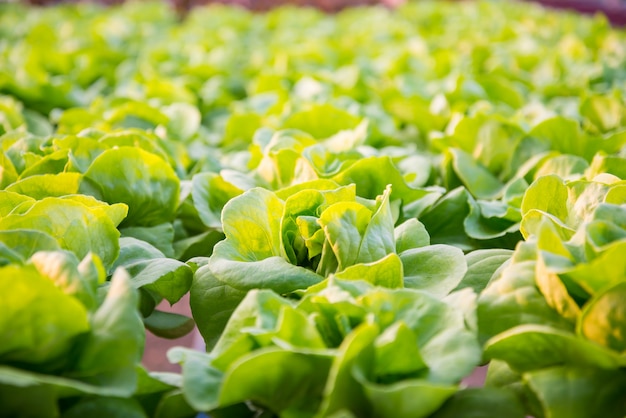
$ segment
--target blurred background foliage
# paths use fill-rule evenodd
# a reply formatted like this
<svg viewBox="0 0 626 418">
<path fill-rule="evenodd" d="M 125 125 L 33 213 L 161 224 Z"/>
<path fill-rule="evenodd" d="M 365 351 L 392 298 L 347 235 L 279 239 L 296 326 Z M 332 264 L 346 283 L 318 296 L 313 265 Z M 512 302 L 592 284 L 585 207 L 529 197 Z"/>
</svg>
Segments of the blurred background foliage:
<svg viewBox="0 0 626 418">
<path fill-rule="evenodd" d="M 163 0 L 172 4 L 172 5 L 182 17 L 193 7 L 214 3 L 235 5 L 256 11 L 266 11 L 279 6 L 288 5 L 302 7 L 314 7 L 327 12 L 337 12 L 348 7 L 367 5 L 382 5 L 393 8 L 407 1 L 419 1 L 417 0 Z M 539 3 L 552 8 L 560 8 L 588 14 L 601 13 L 607 16 L 614 25 L 626 25 L 626 0 L 517 0 Z M 141 0 L 0 0 L 7 2 L 24 3 L 42 6 L 60 3 L 80 3 L 88 2 L 109 5 L 120 4 L 129 1 L 143 1 Z M 470 1 L 468 0 L 441 0 L 445 1 Z"/>
</svg>

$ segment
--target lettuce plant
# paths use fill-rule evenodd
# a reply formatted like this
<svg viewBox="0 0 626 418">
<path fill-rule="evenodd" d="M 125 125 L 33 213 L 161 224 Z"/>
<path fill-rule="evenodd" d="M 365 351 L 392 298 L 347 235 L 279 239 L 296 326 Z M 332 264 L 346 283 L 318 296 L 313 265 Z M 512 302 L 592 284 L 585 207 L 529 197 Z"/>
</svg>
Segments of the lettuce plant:
<svg viewBox="0 0 626 418">
<path fill-rule="evenodd" d="M 467 326 L 462 312 L 426 292 L 410 289 L 389 289 L 377 287 L 360 280 L 344 280 L 332 275 L 329 280 L 304 292 L 299 302 L 281 297 L 270 290 L 251 290 L 233 313 L 214 348 L 206 354 L 184 349 L 174 349 L 169 353 L 170 359 L 183 363 L 183 387 L 191 406 L 217 416 L 248 416 L 265 411 L 284 416 L 371 416 L 428 417 L 456 392 L 459 381 L 474 369 L 480 359 L 480 349 L 474 330 Z"/>
<path fill-rule="evenodd" d="M 589 405 L 603 415 L 616 417 L 624 415 L 623 387 L 625 377 L 623 301 L 625 294 L 623 269 L 626 232 L 626 201 L 623 182 L 611 175 L 604 175 L 590 180 L 565 181 L 555 176 L 541 177 L 529 187 L 522 203 L 523 212 L 522 229 L 527 236 L 527 241 L 519 244 L 510 263 L 495 280 L 490 283 L 479 299 L 478 314 L 481 337 L 486 339 L 485 356 L 492 361 L 487 384 L 510 387 L 515 386 L 526 403 L 527 411 L 535 416 L 568 417 L 587 416 Z"/>
<path fill-rule="evenodd" d="M 468 270 L 462 251 L 445 245 L 429 245 L 429 237 L 423 226 L 414 218 L 395 227 L 393 208 L 390 202 L 391 186 L 375 200 L 357 198 L 355 186 L 339 186 L 331 181 L 319 181 L 295 186 L 274 193 L 261 188 L 254 188 L 227 202 L 222 214 L 222 225 L 226 239 L 216 244 L 210 259 L 195 261 L 201 265 L 196 271 L 191 293 L 194 316 L 208 344 L 212 345 L 216 341 L 231 313 L 250 289 L 271 289 L 281 294 L 288 294 L 318 284 L 332 274 L 341 279 L 368 279 L 374 283 L 390 287 L 406 287 L 426 290 L 443 297 L 457 286 Z"/>
<path fill-rule="evenodd" d="M 13 264 L 0 267 L 3 314 L 0 324 L 3 340 L 0 352 L 0 396 L 5 414 L 23 416 L 58 416 L 60 408 L 64 409 L 89 396 L 100 396 L 104 406 L 107 398 L 129 397 L 134 392 L 137 381 L 136 368 L 140 362 L 144 341 L 143 323 L 137 310 L 138 294 L 130 284 L 130 277 L 122 270 L 116 271 L 107 287 L 103 286 L 106 274 L 99 257 L 90 254 L 81 261 L 72 253 L 64 251 L 42 251 L 34 254 L 26 264 Z"/>
</svg>

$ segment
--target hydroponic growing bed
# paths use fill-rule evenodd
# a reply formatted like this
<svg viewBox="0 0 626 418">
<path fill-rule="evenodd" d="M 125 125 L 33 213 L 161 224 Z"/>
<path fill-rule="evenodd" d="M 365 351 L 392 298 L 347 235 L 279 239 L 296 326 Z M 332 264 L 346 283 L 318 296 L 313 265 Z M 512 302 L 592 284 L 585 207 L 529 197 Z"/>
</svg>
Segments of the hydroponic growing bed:
<svg viewBox="0 0 626 418">
<path fill-rule="evenodd" d="M 0 397 L 0 417 L 194 417 L 200 410 L 214 417 L 625 417 L 626 405 L 626 35 L 602 18 L 560 14 L 527 4 L 499 2 L 415 2 L 397 9 L 359 8 L 329 16 L 310 9 L 278 9 L 263 15 L 225 7 L 197 8 L 182 22 L 164 5 L 137 3 L 106 9 L 82 4 L 29 9 L 15 4 L 0 4 Z M 174 304 L 189 292 L 193 316 L 209 352 L 177 347 L 169 352 L 171 362 L 182 364 L 182 374 L 147 371 L 141 364 L 146 329 L 173 339 L 194 328 L 191 319 L 154 309 L 163 300 Z M 466 388 L 459 383 L 480 364 L 490 364 L 484 388 Z"/>
</svg>

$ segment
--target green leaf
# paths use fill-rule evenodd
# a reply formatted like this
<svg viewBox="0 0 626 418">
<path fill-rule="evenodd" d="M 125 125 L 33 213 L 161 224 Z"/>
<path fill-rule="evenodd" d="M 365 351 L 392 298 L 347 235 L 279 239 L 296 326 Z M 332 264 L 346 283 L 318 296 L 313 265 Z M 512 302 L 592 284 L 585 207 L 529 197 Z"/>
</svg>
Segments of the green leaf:
<svg viewBox="0 0 626 418">
<path fill-rule="evenodd" d="M 490 339 L 485 346 L 485 356 L 490 359 L 497 359 L 506 361 L 515 371 L 522 372 L 532 370 L 536 370 L 558 365 L 583 366 L 607 369 L 616 369 L 625 365 L 626 361 L 616 353 L 597 344 L 578 337 L 574 334 L 543 325 L 521 325 L 510 329 Z"/>
<path fill-rule="evenodd" d="M 622 126 L 626 120 L 626 110 L 623 105 L 616 97 L 602 96 L 590 96 L 581 103 L 580 110 L 582 116 L 586 118 L 602 132 L 609 131 Z"/>
<path fill-rule="evenodd" d="M 155 418 L 191 418 L 197 416 L 196 410 L 190 406 L 183 394 L 182 390 L 174 390 L 163 395 L 160 399 L 154 414 Z"/>
<path fill-rule="evenodd" d="M 289 300 L 282 298 L 274 292 L 265 289 L 261 290 L 254 290 L 249 292 L 237 307 L 236 312 L 228 321 L 228 323 L 217 344 L 212 350 L 212 354 L 219 355 L 229 351 L 233 345 L 241 340 L 242 334 L 242 329 L 251 328 L 263 331 L 275 331 L 279 322 L 279 317 L 285 307 L 291 307 Z M 249 350 L 254 347 L 248 347 Z"/>
<path fill-rule="evenodd" d="M 470 155 L 458 149 L 451 148 L 449 150 L 452 160 L 452 164 L 457 175 L 470 193 L 475 197 L 481 199 L 492 199 L 498 197 L 502 192 L 504 185 L 484 167 L 472 159 Z"/>
<path fill-rule="evenodd" d="M 219 407 L 219 389 L 224 377 L 224 373 L 211 365 L 207 354 L 180 347 L 174 347 L 168 353 L 168 359 L 172 362 L 182 363 L 183 387 L 186 399 L 193 408 L 200 411 L 206 411 L 215 409 Z"/>
<path fill-rule="evenodd" d="M 292 264 L 307 265 L 307 261 L 312 263 L 311 268 L 315 267 L 313 259 L 321 253 L 325 244 L 325 236 L 318 219 L 318 214 L 326 209 L 332 204 L 345 201 L 353 203 L 356 198 L 353 186 L 338 187 L 332 182 L 328 184 L 317 182 L 304 183 L 305 188 L 293 187 L 280 191 L 278 195 L 285 195 L 290 191 L 295 192 L 286 198 L 283 218 L 281 222 L 282 236 L 282 247 L 287 257 Z M 318 190 L 305 187 L 308 185 L 313 186 L 329 187 L 331 188 Z M 331 269 L 323 264 L 319 269 Z"/>
<path fill-rule="evenodd" d="M 430 245 L 430 237 L 424 225 L 419 220 L 412 218 L 397 226 L 394 231 L 394 236 L 396 244 L 395 251 L 399 254 L 409 249 L 422 247 Z"/>
<path fill-rule="evenodd" d="M 314 319 L 306 314 L 287 305 L 282 305 L 276 326 L 277 331 L 272 339 L 274 343 L 284 348 L 288 348 L 295 351 L 301 350 L 305 351 L 324 350 L 326 347 L 325 343 L 316 326 Z"/>
<path fill-rule="evenodd" d="M 569 154 L 582 157 L 589 161 L 596 152 L 588 149 L 588 143 L 587 139 L 582 133 L 578 122 L 561 116 L 557 116 L 552 118 L 544 120 L 533 128 L 528 134 L 528 136 L 536 139 L 546 144 L 549 148 L 560 152 L 564 154 Z"/>
<path fill-rule="evenodd" d="M 402 174 L 389 156 L 383 156 L 379 157 L 374 157 L 362 158 L 332 178 L 340 185 L 356 184 L 356 195 L 370 199 L 374 199 L 390 184 L 393 191 L 393 199 L 400 199 L 406 204 L 410 203 L 429 196 L 432 192 L 422 189 L 413 188 L 408 185 Z M 381 177 L 380 173 L 386 173 Z"/>
<path fill-rule="evenodd" d="M 201 173 L 195 175 L 192 180 L 192 194 L 194 205 L 202 221 L 207 227 L 216 228 L 221 228 L 221 213 L 226 203 L 235 197 L 243 193 L 243 190 L 224 179 L 222 176 L 212 173 Z"/>
<path fill-rule="evenodd" d="M 188 292 L 191 285 L 193 274 L 190 266 L 177 260 L 166 258 L 159 250 L 147 243 L 133 238 L 128 237 L 120 239 L 120 255 L 113 268 L 123 267 L 130 273 L 132 286 L 138 289 L 143 288 L 154 292 L 167 300 L 172 304 L 178 301 L 182 296 Z"/>
<path fill-rule="evenodd" d="M 27 418 L 55 418 L 59 416 L 59 410 L 55 394 L 55 390 L 51 387 L 44 385 L 34 385 L 25 387 L 17 386 L 13 380 L 5 384 L 0 383 L 0 402 L 3 407 L 3 414 L 10 416 L 17 416 Z M 0 368 L 0 381 L 4 380 L 3 372 Z M 33 402 L 34 398 L 38 402 Z"/>
<path fill-rule="evenodd" d="M 545 161 L 535 173 L 534 177 L 537 178 L 547 175 L 554 175 L 566 179 L 573 179 L 581 177 L 589 167 L 589 165 L 586 160 L 578 156 L 566 155 L 559 155 Z"/>
<path fill-rule="evenodd" d="M 97 305 L 97 288 L 106 279 L 106 273 L 99 259 L 91 254 L 86 257 L 81 263 L 73 253 L 61 251 L 41 251 L 34 254 L 30 260 L 31 264 L 35 266 L 40 273 L 49 279 L 60 289 L 66 294 L 72 296 L 81 302 L 90 312 L 94 311 Z"/>
<path fill-rule="evenodd" d="M 229 369 L 224 376 L 219 396 L 220 405 L 232 405 L 249 399 L 267 408 L 272 412 L 289 416 L 309 416 L 317 410 L 318 405 L 332 361 L 328 356 L 296 353 L 289 352 L 274 348 L 259 349 L 239 359 Z"/>
<path fill-rule="evenodd" d="M 367 364 L 371 365 L 375 359 L 375 353 L 373 345 L 378 333 L 378 327 L 374 325 L 363 324 L 351 333 L 342 343 L 330 369 L 326 386 L 323 393 L 323 399 L 320 411 L 322 416 L 327 416 L 342 410 L 348 410 L 359 416 L 367 416 L 372 407 L 367 398 L 364 389 L 355 376 L 353 370 L 361 367 L 368 369 Z"/>
<path fill-rule="evenodd" d="M 351 266 L 334 275 L 337 279 L 346 280 L 364 280 L 376 286 L 380 286 L 388 288 L 399 288 L 403 287 L 404 280 L 402 260 L 396 254 L 392 253 L 377 261 L 370 263 L 360 263 Z"/>
<path fill-rule="evenodd" d="M 34 203 L 35 199 L 17 193 L 4 190 L 0 190 L 0 219 L 10 214 L 12 211 L 23 203 L 27 202 Z"/>
<path fill-rule="evenodd" d="M 468 287 L 472 289 L 478 294 L 482 292 L 493 279 L 497 276 L 499 272 L 512 255 L 512 251 L 501 249 L 474 250 L 465 256 L 468 268 L 466 273 L 457 287 L 456 290 Z"/>
<path fill-rule="evenodd" d="M 173 217 L 178 204 L 180 182 L 170 165 L 157 156 L 137 148 L 121 147 L 105 151 L 96 158 L 85 173 L 80 186 L 80 192 L 94 196 L 100 200 L 110 203 L 126 203 L 129 208 L 128 216 L 123 222 L 122 226 L 152 226 L 171 221 Z"/>
<path fill-rule="evenodd" d="M 261 188 L 256 188 L 248 191 L 236 198 L 229 201 L 224 208 L 222 215 L 223 228 L 226 240 L 222 247 L 229 246 L 229 250 L 236 250 L 236 260 L 254 261 L 281 255 L 280 220 L 283 214 L 284 202 L 276 197 L 273 193 Z"/>
<path fill-rule="evenodd" d="M 289 128 L 298 129 L 308 133 L 317 139 L 325 139 L 342 130 L 351 129 L 355 128 L 359 124 L 360 119 L 341 109 L 329 104 L 319 104 L 312 106 L 308 109 L 290 115 L 283 123 L 283 128 Z"/>
<path fill-rule="evenodd" d="M 568 201 L 568 195 L 567 188 L 562 180 L 557 175 L 549 175 L 538 179 L 531 184 L 525 193 L 521 208 L 522 214 L 525 216 L 529 211 L 534 210 L 542 211 L 553 215 L 564 222 L 567 218 L 569 213 L 565 203 Z"/>
<path fill-rule="evenodd" d="M 623 204 L 626 200 L 626 185 L 622 182 L 614 186 L 609 189 L 605 197 L 604 202 L 608 204 L 613 204 L 618 205 Z"/>
<path fill-rule="evenodd" d="M 366 229 L 359 248 L 356 262 L 371 262 L 382 258 L 388 254 L 393 253 L 396 248 L 395 241 L 394 218 L 390 204 L 391 187 L 387 186 L 383 194 L 376 198 L 376 208 Z M 321 219 L 317 222 L 321 223 Z"/>
<path fill-rule="evenodd" d="M 394 232 L 394 222 L 389 203 L 390 188 L 387 188 L 386 192 L 377 199 L 375 210 L 373 214 L 369 209 L 357 202 L 342 202 L 333 204 L 324 210 L 317 221 L 324 231 L 328 243 L 332 249 L 338 263 L 337 271 L 341 271 L 350 266 L 359 263 L 368 263 L 378 260 L 395 251 Z M 328 271 L 321 262 L 317 270 Z"/>
<path fill-rule="evenodd" d="M 321 215 L 318 222 L 324 231 L 326 239 L 329 244 L 338 263 L 337 271 L 341 271 L 346 268 L 357 263 L 360 256 L 360 250 L 363 242 L 363 238 L 372 218 L 372 214 L 370 210 L 364 206 L 356 202 L 340 202 L 330 206 Z M 383 257 L 385 255 L 384 248 L 380 248 Z"/>
<path fill-rule="evenodd" d="M 210 256 L 215 245 L 220 241 L 224 239 L 224 235 L 220 232 L 216 231 L 207 231 L 207 232 L 197 235 L 175 241 L 173 246 L 174 250 L 174 258 L 181 260 L 189 260 L 196 257 Z"/>
<path fill-rule="evenodd" d="M 174 237 L 174 228 L 172 224 L 167 223 L 166 223 L 149 227 L 133 227 L 121 228 L 120 231 L 122 237 L 130 237 L 147 242 L 163 253 L 167 257 L 174 257 L 174 251 L 173 245 Z"/>
<path fill-rule="evenodd" d="M 624 158 L 616 155 L 606 155 L 603 153 L 597 153 L 594 157 L 590 166 L 586 174 L 588 178 L 593 178 L 604 173 L 612 174 L 622 179 L 626 178 L 626 168 L 624 165 Z M 617 146 L 615 151 L 622 147 L 625 142 L 626 144 L 626 131 L 619 136 L 624 139 L 622 139 L 621 143 Z"/>
<path fill-rule="evenodd" d="M 119 268 L 113 276 L 106 298 L 90 320 L 92 331 L 85 340 L 81 352 L 77 357 L 72 376 L 84 382 L 107 388 L 110 395 L 126 397 L 133 393 L 137 382 L 137 376 L 135 370 L 140 361 L 144 346 L 145 335 L 143 323 L 137 310 L 138 302 L 138 293 L 131 287 L 129 275 Z"/>
<path fill-rule="evenodd" d="M 304 289 L 322 280 L 321 276 L 301 267 L 291 265 L 281 257 L 271 257 L 255 262 L 247 262 L 233 261 L 224 257 L 221 253 L 221 247 L 228 243 L 224 241 L 216 246 L 215 251 L 208 265 L 197 270 L 191 290 L 191 302 L 192 310 L 200 331 L 205 339 L 207 346 L 211 346 L 221 332 L 233 310 L 250 289 L 271 289 L 279 293 L 288 293 L 300 289 Z"/>
<path fill-rule="evenodd" d="M 74 195 L 63 196 L 61 200 L 69 200 L 81 203 L 96 212 L 105 215 L 110 218 L 114 225 L 118 226 L 126 216 L 128 211 L 127 205 L 120 203 L 110 205 L 104 202 L 98 200 L 91 196 L 78 194 Z"/>
<path fill-rule="evenodd" d="M 297 183 L 315 180 L 317 177 L 312 167 L 310 167 L 302 160 L 302 153 L 305 148 L 315 144 L 315 140 L 310 136 L 303 132 L 292 130 L 286 130 L 273 133 L 267 143 L 260 143 L 255 135 L 255 143 L 259 142 L 261 155 L 255 172 L 269 185 L 275 189 L 287 187 Z M 261 129 L 259 133 L 265 133 Z"/>
<path fill-rule="evenodd" d="M 418 380 L 409 380 L 388 385 L 379 385 L 368 382 L 362 382 L 366 396 L 372 404 L 375 416 L 393 416 L 407 418 L 422 418 L 427 417 L 440 408 L 445 401 L 457 391 L 457 387 L 450 385 L 436 384 Z"/>
<path fill-rule="evenodd" d="M 363 306 L 367 307 L 368 311 L 374 313 L 377 322 L 383 329 L 398 321 L 404 322 L 413 332 L 417 338 L 417 344 L 423 359 L 428 366 L 428 370 L 423 377 L 433 383 L 453 384 L 459 381 L 473 370 L 480 360 L 481 351 L 476 338 L 475 332 L 470 330 L 466 325 L 464 312 L 452 307 L 426 292 L 409 289 L 398 289 L 392 290 L 378 289 L 374 291 L 369 291 L 361 297 Z M 390 306 L 394 306 L 393 313 L 388 310 Z"/>
<path fill-rule="evenodd" d="M 467 265 L 463 253 L 460 249 L 450 246 L 437 244 L 429 246 L 407 250 L 400 254 L 400 258 L 404 269 L 404 287 L 423 290 L 441 297 L 446 295 L 451 291 L 456 288 L 467 272 Z"/>
<path fill-rule="evenodd" d="M 60 173 L 56 174 L 43 174 L 27 177 L 20 180 L 6 188 L 7 191 L 18 193 L 39 200 L 49 197 L 59 197 L 78 193 L 79 185 L 82 176 L 78 173 Z"/>
<path fill-rule="evenodd" d="M 453 418 L 457 417 L 472 418 L 491 418 L 497 416 L 501 417 L 520 418 L 524 418 L 526 415 L 522 406 L 519 401 L 510 390 L 494 388 L 469 388 L 457 392 L 450 398 L 446 402 L 431 418 Z"/>
<path fill-rule="evenodd" d="M 430 236 L 431 244 L 444 244 L 453 245 L 464 250 L 469 250 L 475 248 L 474 242 L 468 237 L 464 227 L 464 222 L 470 211 L 470 207 L 468 202 L 469 196 L 468 192 L 462 186 L 449 192 L 423 213 L 419 219 L 424 225 Z"/>
<path fill-rule="evenodd" d="M 18 177 L 18 173 L 11 160 L 4 152 L 0 152 L 0 191 L 16 181 L 17 181 Z"/>
<path fill-rule="evenodd" d="M 547 268 L 541 253 L 536 265 L 536 283 L 538 288 L 544 296 L 548 305 L 561 315 L 564 318 L 575 323 L 580 314 L 580 308 L 574 300 L 569 294 L 567 288 L 556 273 Z"/>
<path fill-rule="evenodd" d="M 7 231 L 0 231 L 0 247 L 3 247 L 19 258 L 23 263 L 27 260 L 34 254 L 39 251 L 53 251 L 61 249 L 57 240 L 48 234 L 35 230 L 18 229 Z M 0 260 L 4 255 L 4 250 L 0 250 Z"/>
<path fill-rule="evenodd" d="M 201 114 L 196 106 L 185 103 L 174 103 L 163 109 L 163 113 L 168 117 L 167 129 L 169 134 L 177 138 L 184 140 L 189 138 L 196 134 L 200 127 L 201 119 Z"/>
<path fill-rule="evenodd" d="M 3 343 L 0 349 L 0 357 L 3 363 L 12 362 L 27 364 L 43 364 L 50 361 L 68 361 L 62 358 L 72 348 L 73 338 L 90 330 L 87 310 L 78 300 L 64 293 L 54 282 L 31 266 L 10 265 L 0 268 L 1 286 L 0 296 L 2 300 L 3 314 L 0 318 L 0 331 L 3 336 Z"/>
<path fill-rule="evenodd" d="M 491 247 L 501 247 L 505 245 L 499 244 L 495 240 L 501 238 L 502 241 L 511 236 L 515 237 L 515 241 L 521 239 L 516 236 L 519 229 L 519 222 L 521 219 L 518 209 L 499 201 L 475 201 L 472 197 L 468 197 L 469 213 L 462 224 L 469 238 L 480 240 L 494 240 Z"/>
<path fill-rule="evenodd" d="M 193 330 L 195 326 L 195 322 L 190 318 L 186 316 L 173 313 L 154 310 L 148 317 L 144 318 L 144 324 L 147 330 L 160 337 L 172 339 L 180 338 Z"/>
<path fill-rule="evenodd" d="M 224 136 L 222 140 L 222 146 L 229 148 L 237 148 L 249 145 L 257 129 L 261 128 L 262 124 L 262 117 L 255 113 L 243 113 L 245 114 L 232 113 L 226 123 L 224 130 Z"/>
<path fill-rule="evenodd" d="M 577 327 L 580 335 L 603 346 L 621 353 L 626 352 L 626 309 L 623 302 L 626 294 L 626 282 L 622 282 L 596 295 L 585 306 L 579 319 Z"/>
<path fill-rule="evenodd" d="M 39 156 L 34 157 L 31 153 L 32 159 L 25 157 L 26 168 L 20 174 L 20 179 L 24 179 L 31 176 L 46 174 L 55 174 L 63 172 L 68 162 L 68 150 L 59 150 L 43 156 Z"/>
<path fill-rule="evenodd" d="M 573 281 L 590 294 L 595 294 L 625 281 L 623 272 L 626 267 L 626 260 L 623 256 L 626 246 L 626 242 L 618 241 L 611 245 L 599 255 L 588 263 L 581 262 L 574 267 L 564 272 L 563 277 Z"/>
<path fill-rule="evenodd" d="M 504 77 L 496 75 L 487 75 L 477 79 L 491 100 L 496 102 L 500 101 L 507 104 L 513 108 L 516 109 L 523 107 L 525 103 L 525 99 L 519 90 L 512 81 Z"/>
<path fill-rule="evenodd" d="M 626 374 L 621 370 L 605 370 L 590 368 L 564 366 L 535 371 L 524 375 L 524 379 L 527 385 L 535 394 L 541 404 L 544 416 L 558 418 L 585 418 L 592 414 L 598 414 L 603 417 L 620 418 L 626 414 L 623 389 L 626 382 Z"/>
<path fill-rule="evenodd" d="M 124 147 L 139 149 L 155 155 L 166 161 L 173 163 L 172 158 L 163 148 L 163 142 L 159 143 L 158 138 L 153 134 L 147 131 L 139 129 L 123 129 L 125 130 L 114 131 L 105 135 L 98 135 L 98 143 L 100 147 L 104 146 L 103 152 L 109 149 L 116 149 Z M 98 152 L 94 157 L 91 162 L 95 161 L 95 157 L 99 156 L 102 152 Z M 85 171 L 90 167 L 86 167 Z"/>
<path fill-rule="evenodd" d="M 541 324 L 559 329 L 572 330 L 572 324 L 563 318 L 548 305 L 544 297 L 537 288 L 535 282 L 535 261 L 520 261 L 516 263 L 514 259 L 509 266 L 504 268 L 499 278 L 493 280 L 481 294 L 479 298 L 477 312 L 479 329 L 481 336 L 481 340 L 485 340 L 507 330 L 523 324 Z"/>
<path fill-rule="evenodd" d="M 53 144 L 56 149 L 68 149 L 68 166 L 66 166 L 67 171 L 76 171 L 82 173 L 84 173 L 95 158 L 108 148 L 94 139 L 81 136 L 64 136 L 62 137 L 53 138 Z"/>
<path fill-rule="evenodd" d="M 12 213 L 0 220 L 0 230 L 5 231 L 20 229 L 28 229 L 41 231 L 51 236 L 57 240 L 61 248 L 73 251 L 80 260 L 90 252 L 97 254 L 102 260 L 105 266 L 110 267 L 119 254 L 119 233 L 111 219 L 106 215 L 104 210 L 97 207 L 89 207 L 76 201 L 65 199 L 50 197 L 34 203 L 25 213 L 17 214 Z"/>
<path fill-rule="evenodd" d="M 117 127 L 126 128 L 131 128 L 148 129 L 153 128 L 159 125 L 166 125 L 169 119 L 163 113 L 146 103 L 128 99 L 119 104 L 108 113 L 107 118 L 107 122 Z"/>
<path fill-rule="evenodd" d="M 414 374 L 428 367 L 422 357 L 416 344 L 416 337 L 412 330 L 402 321 L 398 321 L 393 325 L 386 329 L 375 341 L 376 356 L 374 372 L 374 377 L 383 378 L 388 375 L 405 375 Z"/>
<path fill-rule="evenodd" d="M 62 418 L 77 418 L 87 416 L 98 418 L 148 418 L 138 401 L 131 399 L 100 397 L 99 398 L 85 399 L 80 401 L 63 413 Z"/>
<path fill-rule="evenodd" d="M 131 265 L 125 266 L 132 275 L 132 285 L 137 288 L 144 288 L 154 292 L 164 298 L 171 304 L 173 304 L 180 300 L 189 290 L 192 280 L 192 271 L 188 265 L 177 260 L 166 258 L 160 258 L 151 260 L 141 261 Z"/>
<path fill-rule="evenodd" d="M 212 272 L 208 266 L 204 266 L 195 272 L 190 292 L 190 303 L 194 320 L 196 321 L 198 328 L 205 341 L 207 348 L 212 348 L 218 340 L 228 321 L 238 304 L 247 295 L 247 290 L 241 290 L 229 285 L 225 282 L 219 280 Z"/>
<path fill-rule="evenodd" d="M 207 267 L 224 282 L 237 288 L 250 290 L 254 288 L 270 288 L 279 293 L 288 293 L 298 289 L 303 289 L 322 280 L 322 277 L 305 268 L 288 263 L 283 257 L 271 257 L 254 262 L 242 261 L 235 261 L 224 256 L 231 253 L 227 247 L 228 241 L 222 241 L 216 245 L 213 255 Z"/>
</svg>

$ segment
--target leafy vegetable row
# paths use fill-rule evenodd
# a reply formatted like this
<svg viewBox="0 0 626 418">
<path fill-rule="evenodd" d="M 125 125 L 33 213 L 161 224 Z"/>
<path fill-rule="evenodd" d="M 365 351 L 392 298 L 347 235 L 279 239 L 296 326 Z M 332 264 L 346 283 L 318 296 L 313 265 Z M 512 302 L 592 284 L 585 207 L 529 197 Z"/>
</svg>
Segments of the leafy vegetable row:
<svg viewBox="0 0 626 418">
<path fill-rule="evenodd" d="M 600 17 L 589 19 L 516 4 L 414 2 L 394 11 L 364 7 L 329 17 L 312 10 L 279 9 L 263 15 L 230 8 L 199 8 L 181 23 L 162 5 L 133 3 L 109 10 L 87 5 L 29 9 L 13 4 L 0 4 L 0 302 L 0 404 L 9 416 L 86 416 L 97 410 L 110 417 L 190 417 L 207 410 L 212 416 L 350 417 L 456 417 L 461 415 L 523 417 L 623 417 L 625 380 L 626 128 L 626 38 Z M 207 354 L 179 348 L 170 351 L 170 361 L 182 364 L 182 375 L 147 371 L 140 365 L 145 329 L 173 339 L 193 329 L 193 320 L 155 309 L 162 299 L 175 304 L 189 291 L 194 320 L 207 344 Z M 490 362 L 485 388 L 467 389 L 461 383 L 477 365 Z"/>
</svg>

